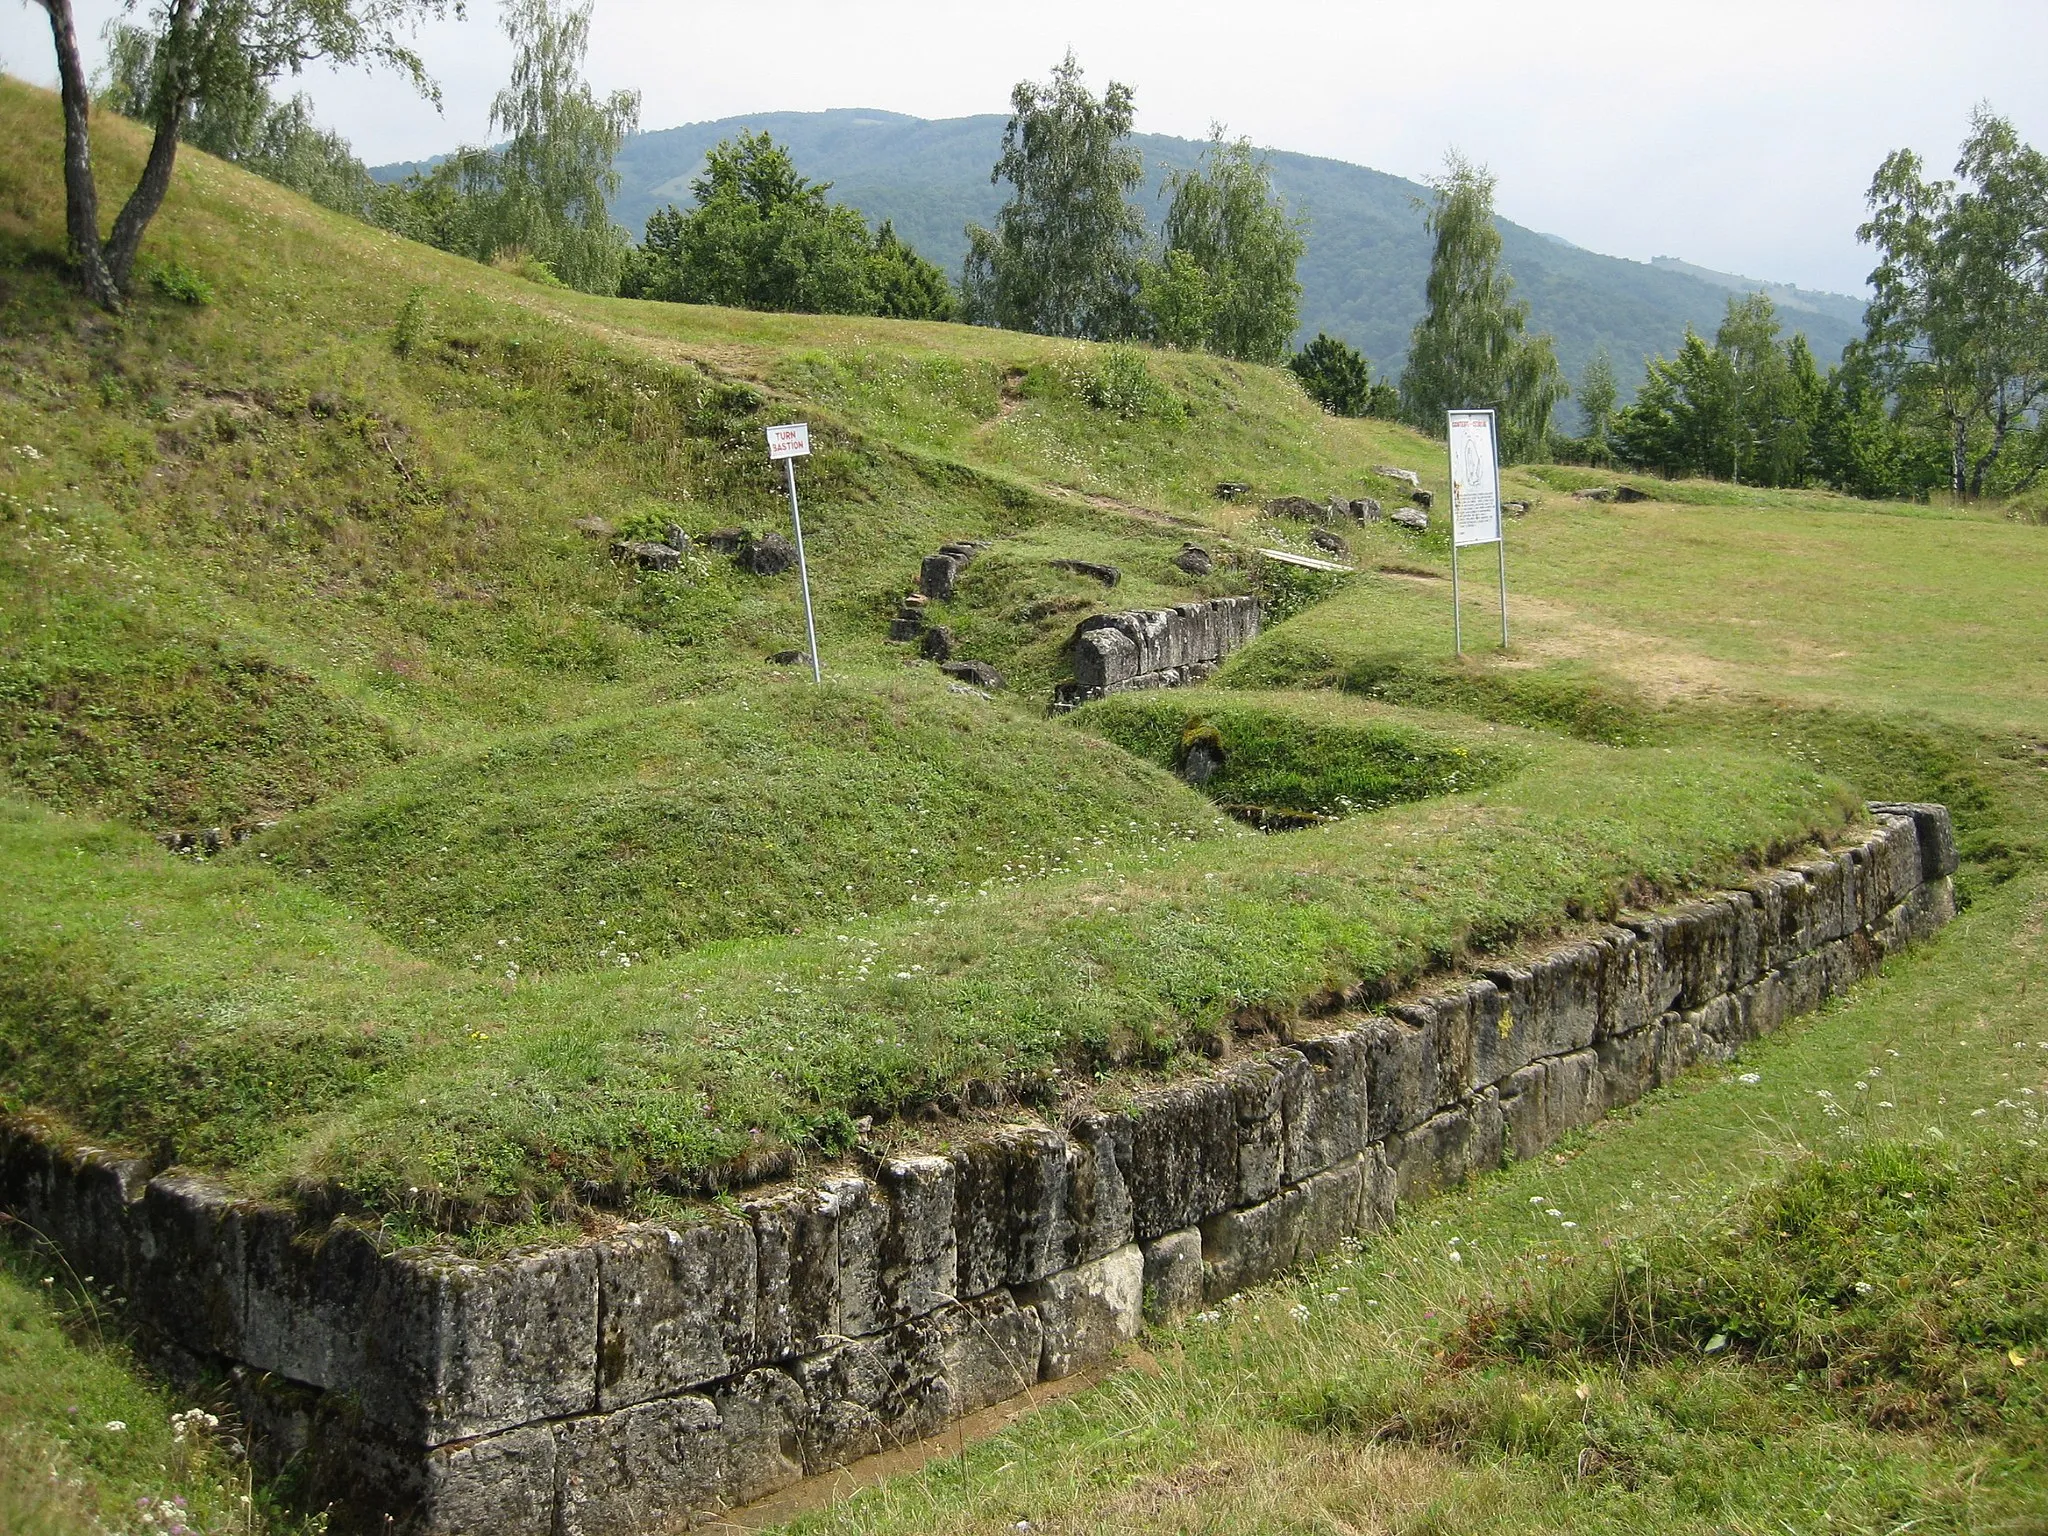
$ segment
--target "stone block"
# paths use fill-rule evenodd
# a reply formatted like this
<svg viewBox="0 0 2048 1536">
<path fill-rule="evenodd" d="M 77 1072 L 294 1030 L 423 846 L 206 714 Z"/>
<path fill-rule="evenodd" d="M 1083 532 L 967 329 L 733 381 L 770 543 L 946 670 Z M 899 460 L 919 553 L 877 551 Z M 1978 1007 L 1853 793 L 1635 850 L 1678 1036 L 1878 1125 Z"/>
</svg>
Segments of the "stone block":
<svg viewBox="0 0 2048 1536">
<path fill-rule="evenodd" d="M 1475 1173 L 1500 1166 L 1504 1126 L 1498 1096 L 1490 1090 L 1438 1114 L 1387 1142 L 1386 1151 L 1396 1205 L 1403 1208 L 1422 1198 L 1457 1185 Z"/>
<path fill-rule="evenodd" d="M 242 1226 L 234 1217 L 233 1200 L 221 1186 L 197 1174 L 171 1173 L 152 1178 L 132 1211 L 134 1261 L 127 1294 L 160 1335 L 195 1353 L 239 1357 L 245 1301 L 245 1270 Z"/>
<path fill-rule="evenodd" d="M 1598 1054 L 1594 1048 L 1548 1059 L 1544 1064 L 1548 1116 L 1556 1136 L 1593 1124 L 1603 1116 L 1606 1110 Z"/>
<path fill-rule="evenodd" d="M 1099 1259 L 1053 1276 L 1018 1291 L 1018 1301 L 1035 1309 L 1044 1332 L 1040 1379 L 1055 1381 L 1107 1360 L 1117 1347 L 1135 1336 L 1142 1316 L 1144 1257 L 1136 1242 Z"/>
<path fill-rule="evenodd" d="M 957 1255 L 957 1293 L 962 1299 L 984 1294 L 1000 1286 L 1037 1279 L 1070 1263 L 1069 1198 L 1072 1156 L 1068 1140 L 1043 1127 L 1015 1127 L 977 1141 L 953 1154 L 955 1186 L 953 1222 Z"/>
<path fill-rule="evenodd" d="M 0 1205 L 63 1251 L 73 1270 L 100 1286 L 113 1285 L 121 1295 L 130 1293 L 134 1206 L 141 1199 L 148 1180 L 147 1164 L 90 1147 L 62 1148 L 31 1124 L 0 1125 Z"/>
<path fill-rule="evenodd" d="M 1729 898 L 1715 897 L 1689 902 L 1658 918 L 1665 969 L 1675 984 L 1663 1000 L 1667 1011 L 1688 1011 L 1729 990 L 1739 929 L 1736 910 Z"/>
<path fill-rule="evenodd" d="M 1284 1066 L 1286 1156 L 1285 1177 L 1294 1183 L 1361 1152 L 1369 1140 L 1368 1049 L 1364 1035 L 1354 1030 L 1299 1042 L 1299 1066 Z"/>
<path fill-rule="evenodd" d="M 635 1536 L 639 1533 L 683 1529 L 726 1503 L 726 1425 L 708 1396 L 688 1395 L 642 1403 L 605 1414 L 571 1420 L 559 1426 L 556 1450 L 558 1501 L 551 1536 Z"/>
<path fill-rule="evenodd" d="M 1134 1203 L 1130 1185 L 1135 1123 L 1129 1116 L 1092 1114 L 1076 1119 L 1071 1129 L 1065 1229 L 1067 1248 L 1062 1255 L 1062 1269 L 1103 1256 L 1134 1240 Z"/>
<path fill-rule="evenodd" d="M 1464 1099 L 1479 1085 L 1472 1012 L 1475 995 L 1484 1000 L 1493 992 L 1490 983 L 1475 983 L 1469 987 L 1404 1003 L 1388 1009 L 1391 1016 L 1416 1028 L 1421 1034 L 1421 1054 L 1417 1065 L 1418 1105 L 1425 1116 Z"/>
<path fill-rule="evenodd" d="M 1809 947 L 1814 947 L 1843 937 L 1850 928 L 1845 924 L 1843 867 L 1834 857 L 1807 861 L 1794 867 L 1809 886 L 1807 930 Z"/>
<path fill-rule="evenodd" d="M 1906 817 L 1913 822 L 1920 855 L 1920 883 L 1931 883 L 1954 874 L 1960 866 L 1950 815 L 1945 805 L 1923 803 L 1873 803 L 1869 808 L 1873 813 Z"/>
<path fill-rule="evenodd" d="M 1539 1056 L 1550 1056 L 1588 1048 L 1599 1033 L 1600 991 L 1605 955 L 1597 943 L 1583 942 L 1565 946 L 1534 961 L 1530 967 L 1535 983 L 1536 1025 L 1536 1049 Z"/>
<path fill-rule="evenodd" d="M 1143 1315 L 1149 1323 L 1171 1323 L 1199 1308 L 1203 1300 L 1203 1243 L 1201 1230 L 1191 1228 L 1164 1235 L 1142 1245 L 1144 1269 L 1143 1284 Z"/>
<path fill-rule="evenodd" d="M 1024 1392 L 1037 1382 L 1044 1350 L 1043 1323 L 1035 1309 L 1018 1306 L 1010 1292 L 1002 1289 L 952 1308 L 940 1317 L 940 1358 L 947 1419 L 963 1417 Z"/>
<path fill-rule="evenodd" d="M 1498 1086 L 1506 1149 L 1517 1161 L 1527 1160 L 1552 1143 L 1560 1133 L 1550 1097 L 1547 1063 L 1538 1061 L 1520 1069 Z"/>
<path fill-rule="evenodd" d="M 801 1426 L 805 1405 L 797 1384 L 786 1371 L 761 1367 L 720 1386 L 712 1395 L 723 1427 L 723 1497 L 729 1505 L 747 1504 L 788 1486 L 803 1476 Z"/>
<path fill-rule="evenodd" d="M 627 1228 L 596 1245 L 602 1302 L 598 1363 L 599 1407 L 610 1409 L 671 1395 L 730 1375 L 764 1356 L 758 1329 L 760 1299 L 754 1227 L 745 1220 L 714 1212 L 704 1221 L 678 1229 L 655 1223 Z"/>
<path fill-rule="evenodd" d="M 1285 1176 L 1286 1144 L 1284 1111 L 1286 1080 L 1281 1067 L 1272 1059 L 1256 1058 L 1233 1065 L 1222 1075 L 1230 1090 L 1236 1116 L 1237 1180 L 1236 1201 L 1255 1201 L 1267 1198 L 1279 1188 Z M 1274 1053 L 1292 1058 L 1290 1065 L 1301 1063 L 1298 1053 Z"/>
<path fill-rule="evenodd" d="M 920 591 L 929 599 L 945 601 L 954 598 L 957 578 L 965 562 L 957 556 L 938 552 L 923 558 L 920 570 Z"/>
<path fill-rule="evenodd" d="M 337 1221 L 322 1233 L 300 1232 L 294 1213 L 281 1207 L 251 1206 L 239 1212 L 245 1270 L 245 1301 L 240 1358 L 245 1365 L 323 1389 L 353 1389 L 366 1375 L 366 1346 L 375 1316 L 371 1309 L 385 1261 L 370 1236 L 346 1221 Z"/>
<path fill-rule="evenodd" d="M 948 1157 L 928 1155 L 888 1159 L 881 1164 L 876 1181 L 886 1202 L 887 1216 L 882 1235 L 880 1289 L 883 1305 L 892 1323 L 922 1316 L 956 1299 L 957 1249 L 955 1234 L 955 1167 Z"/>
<path fill-rule="evenodd" d="M 426 1455 L 419 1479 L 419 1504 L 412 1528 L 436 1536 L 482 1536 L 552 1536 L 555 1504 L 556 1452 L 555 1433 L 550 1425 L 531 1425 L 436 1450 Z"/>
<path fill-rule="evenodd" d="M 821 1217 L 832 1234 L 833 1257 L 836 1263 L 839 1316 L 832 1333 L 848 1338 L 880 1333 L 890 1320 L 882 1298 L 882 1242 L 886 1209 L 875 1187 L 865 1178 L 851 1175 L 825 1181 L 819 1188 Z"/>
<path fill-rule="evenodd" d="M 1435 1071 L 1429 1031 L 1406 1019 L 1389 1017 L 1368 1019 L 1356 1033 L 1366 1081 L 1366 1138 L 1374 1143 L 1420 1123 L 1435 1111 Z"/>
<path fill-rule="evenodd" d="M 591 1411 L 595 1407 L 598 1346 L 598 1259 L 593 1245 L 516 1252 L 484 1264 L 444 1254 L 397 1254 L 382 1260 L 363 1309 L 363 1380 L 351 1384 L 367 1416 L 405 1441 L 433 1446 L 537 1421 Z"/>
<path fill-rule="evenodd" d="M 1203 1285 L 1205 1300 L 1214 1301 L 1298 1267 L 1334 1250 L 1341 1240 L 1368 1225 L 1363 1211 L 1369 1174 L 1368 1158 L 1356 1157 L 1287 1188 L 1263 1203 L 1211 1217 L 1202 1225 Z"/>
<path fill-rule="evenodd" d="M 1733 992 L 1754 983 L 1763 973 L 1765 945 L 1761 912 L 1754 894 L 1748 891 L 1725 892 L 1722 898 L 1730 904 L 1734 926 L 1728 964 L 1727 987 Z"/>
<path fill-rule="evenodd" d="M 1741 1018 L 1740 1033 L 1744 1039 L 1754 1039 L 1774 1032 L 1782 1026 L 1788 1016 L 1789 993 L 1782 974 L 1776 971 L 1769 971 L 1748 987 L 1743 988 L 1733 1000 Z"/>
<path fill-rule="evenodd" d="M 1877 828 L 1873 836 L 1872 878 L 1868 884 L 1866 925 L 1873 925 L 1910 893 L 1921 885 L 1921 851 L 1917 827 L 1911 816 L 1886 813 L 1879 815 Z"/>
<path fill-rule="evenodd" d="M 1136 643 L 1118 631 L 1111 629 L 1096 629 L 1084 633 L 1076 639 L 1072 650 L 1076 687 L 1089 696 L 1119 689 L 1140 674 L 1139 653 Z"/>
<path fill-rule="evenodd" d="M 1595 1047 L 1599 1070 L 1600 1098 L 1603 1114 L 1636 1102 L 1656 1086 L 1655 1028 L 1651 1027 L 1620 1035 L 1604 1037 Z"/>
<path fill-rule="evenodd" d="M 1130 1185 L 1136 1238 L 1143 1241 L 1193 1224 L 1236 1203 L 1239 1185 L 1236 1106 L 1228 1085 L 1212 1079 L 1145 1095 L 1132 1110 Z"/>
<path fill-rule="evenodd" d="M 938 1328 L 929 1316 L 884 1334 L 851 1339 L 824 1352 L 798 1360 L 786 1368 L 800 1388 L 805 1403 L 798 1432 L 805 1473 L 814 1474 L 928 1435 L 943 1423 L 944 1394 Z"/>
</svg>

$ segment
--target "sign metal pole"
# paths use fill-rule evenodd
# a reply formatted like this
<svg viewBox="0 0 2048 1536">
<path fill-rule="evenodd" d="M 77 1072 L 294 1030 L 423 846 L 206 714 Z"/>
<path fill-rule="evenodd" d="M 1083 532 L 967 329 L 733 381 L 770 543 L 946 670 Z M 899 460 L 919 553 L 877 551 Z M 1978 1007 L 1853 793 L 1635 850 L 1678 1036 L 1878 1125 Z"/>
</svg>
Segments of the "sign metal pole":
<svg viewBox="0 0 2048 1536">
<path fill-rule="evenodd" d="M 808 424 L 798 423 L 767 428 L 771 460 L 780 458 L 785 464 L 786 482 L 791 509 L 796 553 L 803 599 L 807 639 L 814 684 L 822 685 L 822 671 L 817 642 L 812 598 L 794 468 L 794 458 L 809 455 Z"/>
<path fill-rule="evenodd" d="M 1505 513 L 1501 504 L 1498 441 L 1497 430 L 1493 435 L 1493 499 L 1497 550 L 1502 650 L 1509 647 L 1508 609 L 1505 554 Z"/>
<path fill-rule="evenodd" d="M 1455 510 L 1453 514 L 1452 569 L 1454 611 L 1454 649 L 1457 656 L 1462 657 L 1462 613 L 1459 576 L 1459 545 L 1456 537 Z"/>
</svg>

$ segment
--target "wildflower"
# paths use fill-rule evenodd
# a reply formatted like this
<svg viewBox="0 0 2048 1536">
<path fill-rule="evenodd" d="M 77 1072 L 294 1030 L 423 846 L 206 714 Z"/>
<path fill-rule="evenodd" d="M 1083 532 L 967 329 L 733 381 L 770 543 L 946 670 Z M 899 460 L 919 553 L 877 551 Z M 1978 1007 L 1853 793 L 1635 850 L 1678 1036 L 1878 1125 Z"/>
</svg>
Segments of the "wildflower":
<svg viewBox="0 0 2048 1536">
<path fill-rule="evenodd" d="M 1874 1288 L 1870 1282 L 1860 1280 L 1855 1282 L 1854 1289 L 1860 1295 L 1869 1295 Z"/>
<path fill-rule="evenodd" d="M 1563 1229 L 1574 1229 L 1579 1225 L 1574 1221 L 1570 1220 L 1566 1220 L 1561 1223 Z"/>
<path fill-rule="evenodd" d="M 1737 1081 L 1744 1084 L 1753 1085 L 1761 1082 L 1761 1074 L 1753 1071 L 1740 1074 Z"/>
<path fill-rule="evenodd" d="M 119 1420 L 110 1420 L 105 1423 L 104 1428 L 108 1433 L 124 1433 L 127 1428 L 126 1422 Z"/>
<path fill-rule="evenodd" d="M 1558 1208 L 1551 1207 L 1545 1209 L 1545 1214 L 1552 1218 L 1556 1218 L 1561 1217 L 1562 1213 Z"/>
<path fill-rule="evenodd" d="M 1289 1316 L 1298 1324 L 1305 1324 L 1310 1318 L 1310 1310 L 1306 1305 L 1297 1303 L 1289 1308 Z"/>
</svg>

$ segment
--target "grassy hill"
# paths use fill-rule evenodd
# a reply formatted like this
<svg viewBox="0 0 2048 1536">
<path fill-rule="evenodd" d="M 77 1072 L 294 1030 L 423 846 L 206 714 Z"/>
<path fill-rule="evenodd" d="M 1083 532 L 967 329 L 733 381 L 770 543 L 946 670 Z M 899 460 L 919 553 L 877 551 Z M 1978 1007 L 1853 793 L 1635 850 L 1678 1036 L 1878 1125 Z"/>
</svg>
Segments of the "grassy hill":
<svg viewBox="0 0 2048 1536">
<path fill-rule="evenodd" d="M 877 110 L 848 109 L 822 112 L 771 112 L 636 134 L 616 162 L 621 182 L 613 213 L 637 237 L 649 214 L 671 203 L 689 205 L 689 185 L 709 147 L 744 128 L 768 132 L 791 146 L 805 175 L 833 182 L 836 196 L 875 220 L 888 219 L 921 252 L 956 276 L 965 254 L 964 226 L 991 223 L 1005 191 L 989 182 L 1005 119 L 997 114 L 931 121 Z M 1791 289 L 1666 261 L 1644 263 L 1604 256 L 1502 220 L 1505 262 L 1531 306 L 1534 326 L 1557 336 L 1559 357 L 1572 380 L 1600 347 L 1610 350 L 1625 399 L 1632 397 L 1646 356 L 1674 355 L 1688 324 L 1708 335 L 1719 324 L 1729 291 L 1768 289 L 1783 307 L 1787 328 L 1804 332 L 1824 366 L 1862 329 L 1862 300 Z M 1430 190 L 1412 181 L 1337 160 L 1278 150 L 1271 155 L 1274 183 L 1291 208 L 1308 219 L 1307 249 L 1301 265 L 1303 339 L 1325 330 L 1362 348 L 1378 368 L 1397 374 L 1422 309 L 1429 250 L 1421 212 Z M 1193 167 L 1203 147 L 1194 140 L 1140 133 L 1147 182 L 1136 198 L 1156 223 L 1166 207 L 1159 194 L 1168 172 Z M 377 174 L 401 176 L 410 166 L 389 166 Z"/>
<path fill-rule="evenodd" d="M 1956 810 L 1969 908 L 1954 936 L 1847 1006 L 1724 1072 L 1436 1209 L 1352 1261 L 1162 1340 L 1159 1364 L 933 1475 L 820 1519 L 840 1529 L 1337 1529 L 1434 1517 L 1442 1529 L 1740 1527 L 1780 1497 L 1889 1530 L 1922 1503 L 1986 1518 L 2025 1507 L 2025 1444 L 1840 1418 L 1827 1380 L 1749 1351 L 1694 1396 L 1689 1372 L 1633 1378 L 1592 1335 L 1554 1359 L 1505 1354 L 1550 1272 L 1605 1273 L 1602 1241 L 1663 1241 L 1651 1212 L 1718 1213 L 1833 1131 L 1857 1073 L 1876 1134 L 2025 1127 L 2039 1084 L 2026 1010 L 2047 903 L 2042 530 L 1989 508 L 1912 507 L 1699 483 L 1647 483 L 1644 503 L 1577 502 L 1584 471 L 1511 469 L 1514 648 L 1452 658 L 1444 535 L 1347 525 L 1356 574 L 1303 580 L 1259 549 L 1310 550 L 1307 528 L 1213 496 L 1223 479 L 1272 495 L 1395 494 L 1379 466 L 1413 467 L 1443 497 L 1441 447 L 1395 426 L 1322 416 L 1282 372 L 1141 349 L 1145 388 L 1106 408 L 1106 350 L 989 330 L 632 304 L 565 293 L 398 241 L 191 153 L 145 251 L 211 290 L 198 306 L 149 286 L 118 319 L 82 307 L 63 274 L 54 98 L 5 81 L 0 110 L 0 1105 L 142 1155 L 373 1223 L 393 1242 L 437 1232 L 481 1250 L 666 1207 L 784 1153 L 815 1167 L 851 1146 L 946 1140 L 979 1114 L 1059 1108 L 1205 1063 L 1337 986 L 1418 978 L 1706 884 L 1854 824 L 1865 798 L 1941 798 Z M 229 1509 L 221 1467 L 164 1445 L 165 1397 L 62 1335 L 92 1320 L 10 1246 L 0 1334 L 0 1522 L 47 1501 L 113 1514 L 154 1489 Z M 1272 622 L 1209 686 L 1045 714 L 1066 637 L 1090 610 L 1250 591 Z M 782 526 L 760 428 L 807 418 L 820 451 L 801 468 L 827 683 L 774 658 L 803 642 L 794 576 L 755 576 L 704 536 Z M 1010 686 L 984 696 L 883 638 L 921 555 L 956 537 L 991 540 L 940 615 Z M 677 571 L 641 571 L 609 549 L 676 523 L 695 538 Z M 1174 772 L 1189 732 L 1213 732 L 1227 766 L 1199 793 Z M 135 172 L 141 140 L 110 118 L 95 143 L 109 185 Z M 1309 830 L 1261 836 L 1223 807 L 1307 814 Z M 1472 581 L 1467 635 L 1485 636 L 1492 592 Z M 1117 563 L 1115 592 L 1053 559 Z M 1189 541 L 1216 557 L 1199 580 L 1171 563 Z"/>
</svg>

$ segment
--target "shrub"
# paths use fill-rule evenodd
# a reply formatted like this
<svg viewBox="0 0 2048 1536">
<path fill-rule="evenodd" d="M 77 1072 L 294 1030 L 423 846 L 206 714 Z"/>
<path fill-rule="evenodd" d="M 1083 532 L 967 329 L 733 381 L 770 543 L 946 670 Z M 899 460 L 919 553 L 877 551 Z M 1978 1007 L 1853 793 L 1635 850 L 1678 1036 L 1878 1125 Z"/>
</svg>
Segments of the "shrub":
<svg viewBox="0 0 2048 1536">
<path fill-rule="evenodd" d="M 169 299 L 195 307 L 205 307 L 215 300 L 215 292 L 200 274 L 183 262 L 174 259 L 149 263 L 144 276 L 152 288 Z"/>
</svg>

